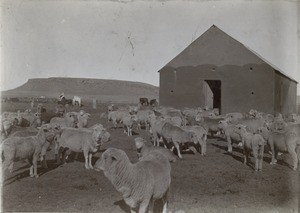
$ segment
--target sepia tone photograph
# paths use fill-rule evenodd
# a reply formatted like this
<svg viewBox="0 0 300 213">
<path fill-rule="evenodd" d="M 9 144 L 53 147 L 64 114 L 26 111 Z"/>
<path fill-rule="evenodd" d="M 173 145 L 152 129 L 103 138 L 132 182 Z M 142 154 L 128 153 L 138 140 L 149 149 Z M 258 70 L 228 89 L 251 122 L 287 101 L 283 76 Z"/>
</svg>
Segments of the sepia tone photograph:
<svg viewBox="0 0 300 213">
<path fill-rule="evenodd" d="M 0 212 L 56 212 L 143 213 L 148 212 L 181 213 L 298 213 L 300 206 L 299 170 L 300 155 L 300 2 L 295 0 L 54 0 L 0 0 L 0 92 L 1 108 Z"/>
</svg>

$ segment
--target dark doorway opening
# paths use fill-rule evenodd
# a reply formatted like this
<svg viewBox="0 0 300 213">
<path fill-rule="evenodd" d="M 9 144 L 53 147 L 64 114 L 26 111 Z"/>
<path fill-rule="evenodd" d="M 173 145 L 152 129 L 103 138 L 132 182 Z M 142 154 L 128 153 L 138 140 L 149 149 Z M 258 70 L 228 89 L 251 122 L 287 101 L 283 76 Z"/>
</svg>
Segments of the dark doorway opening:
<svg viewBox="0 0 300 213">
<path fill-rule="evenodd" d="M 221 113 L 221 81 L 219 80 L 204 80 L 204 88 L 205 101 L 205 105 L 211 108 L 218 108 L 219 110 L 220 115 Z"/>
</svg>

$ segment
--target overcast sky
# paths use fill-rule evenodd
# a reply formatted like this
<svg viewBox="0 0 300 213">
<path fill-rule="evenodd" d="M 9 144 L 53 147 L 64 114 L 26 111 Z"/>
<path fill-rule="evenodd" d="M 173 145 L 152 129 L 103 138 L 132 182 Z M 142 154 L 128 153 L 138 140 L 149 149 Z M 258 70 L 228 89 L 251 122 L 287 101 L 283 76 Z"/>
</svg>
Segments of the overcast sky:
<svg viewBox="0 0 300 213">
<path fill-rule="evenodd" d="M 231 36 L 253 50 L 290 76 L 300 81 L 299 60 L 297 56 L 300 51 L 298 13 L 297 0 L 286 1 L 282 0 L 244 1 L 232 0 L 224 1 L 184 1 L 180 0 L 166 1 L 125 1 L 33 0 L 1 0 L 1 90 L 12 89 L 25 83 L 29 78 L 50 77 L 80 77 L 106 79 L 114 79 L 144 82 L 159 86 L 159 76 L 157 71 L 177 55 L 193 41 L 214 24 Z M 300 89 L 298 84 L 298 94 L 300 94 Z"/>
</svg>

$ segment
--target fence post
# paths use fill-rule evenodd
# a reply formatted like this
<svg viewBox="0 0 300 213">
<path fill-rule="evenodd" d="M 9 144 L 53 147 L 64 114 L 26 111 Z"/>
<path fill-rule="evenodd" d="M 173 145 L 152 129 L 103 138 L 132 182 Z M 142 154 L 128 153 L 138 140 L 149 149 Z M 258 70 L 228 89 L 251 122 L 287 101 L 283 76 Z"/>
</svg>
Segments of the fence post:
<svg viewBox="0 0 300 213">
<path fill-rule="evenodd" d="M 93 109 L 96 109 L 97 107 L 97 101 L 94 97 L 93 99 Z"/>
</svg>

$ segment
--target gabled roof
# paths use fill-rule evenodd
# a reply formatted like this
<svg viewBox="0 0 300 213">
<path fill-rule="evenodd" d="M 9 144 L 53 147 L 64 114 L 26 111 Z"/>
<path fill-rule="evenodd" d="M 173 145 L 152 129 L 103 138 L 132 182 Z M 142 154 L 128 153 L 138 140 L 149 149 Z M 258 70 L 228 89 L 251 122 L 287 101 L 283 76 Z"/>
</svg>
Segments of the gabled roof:
<svg viewBox="0 0 300 213">
<path fill-rule="evenodd" d="M 266 63 L 270 66 L 275 70 L 288 78 L 293 81 L 298 82 L 296 80 L 286 75 L 286 74 L 253 51 L 221 30 L 217 26 L 213 25 L 210 28 L 194 41 L 186 48 L 166 65 L 167 66 L 176 68 L 186 66 L 197 66 L 203 64 L 212 64 L 217 66 L 232 65 L 242 66 L 248 64 L 259 64 Z"/>
</svg>

